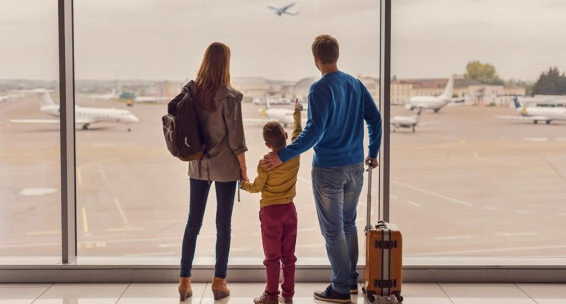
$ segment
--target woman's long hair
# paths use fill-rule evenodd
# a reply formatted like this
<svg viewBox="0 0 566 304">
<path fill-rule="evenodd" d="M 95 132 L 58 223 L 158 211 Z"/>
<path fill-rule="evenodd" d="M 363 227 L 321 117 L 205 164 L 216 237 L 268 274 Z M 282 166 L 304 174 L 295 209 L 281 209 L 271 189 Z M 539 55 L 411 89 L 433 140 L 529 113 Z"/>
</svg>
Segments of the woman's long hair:
<svg viewBox="0 0 566 304">
<path fill-rule="evenodd" d="M 230 78 L 230 73 L 229 69 L 230 65 L 230 50 L 228 46 L 219 42 L 213 42 L 207 49 L 204 55 L 199 71 L 195 80 L 196 88 L 195 94 L 199 104 L 206 110 L 211 111 L 215 111 L 215 105 L 214 101 L 215 95 L 219 87 L 222 86 L 231 87 Z"/>
</svg>

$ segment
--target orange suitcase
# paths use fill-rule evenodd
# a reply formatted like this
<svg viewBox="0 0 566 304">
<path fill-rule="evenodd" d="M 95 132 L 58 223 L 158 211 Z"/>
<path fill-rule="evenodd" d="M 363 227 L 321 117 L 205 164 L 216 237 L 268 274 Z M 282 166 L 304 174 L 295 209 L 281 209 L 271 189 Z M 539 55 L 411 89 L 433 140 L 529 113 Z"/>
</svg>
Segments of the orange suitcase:
<svg viewBox="0 0 566 304">
<path fill-rule="evenodd" d="M 363 290 L 371 304 L 378 297 L 395 297 L 398 302 L 403 302 L 403 297 L 401 296 L 402 278 L 402 236 L 396 225 L 385 222 L 380 220 L 379 215 L 377 224 L 373 227 L 370 223 L 371 207 L 371 168 L 370 166 L 368 179 L 367 224 L 365 229 L 366 241 L 366 256 L 365 279 Z"/>
</svg>

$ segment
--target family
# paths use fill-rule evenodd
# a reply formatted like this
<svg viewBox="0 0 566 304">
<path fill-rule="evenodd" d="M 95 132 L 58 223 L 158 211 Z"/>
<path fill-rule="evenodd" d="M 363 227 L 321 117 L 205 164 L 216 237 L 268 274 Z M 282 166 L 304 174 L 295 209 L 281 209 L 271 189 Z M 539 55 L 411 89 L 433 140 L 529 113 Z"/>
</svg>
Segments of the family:
<svg viewBox="0 0 566 304">
<path fill-rule="evenodd" d="M 301 105 L 295 100 L 294 122 L 291 142 L 287 144 L 288 135 L 279 122 L 268 122 L 263 127 L 263 140 L 270 151 L 258 162 L 256 178 L 252 181 L 248 177 L 245 154 L 247 150 L 243 125 L 241 103 L 243 95 L 230 86 L 230 48 L 223 43 L 215 42 L 208 47 L 195 80 L 193 93 L 197 102 L 197 112 L 203 132 L 203 139 L 207 147 L 214 147 L 214 153 L 189 162 L 190 196 L 188 219 L 183 238 L 178 289 L 181 302 L 192 296 L 191 273 L 198 235 L 202 226 L 207 200 L 212 181 L 215 185 L 217 205 L 216 218 L 216 252 L 212 290 L 215 301 L 227 297 L 231 294 L 226 279 L 231 239 L 231 221 L 237 187 L 253 193 L 261 193 L 259 214 L 266 272 L 266 286 L 261 295 L 253 300 L 255 304 L 292 304 L 295 290 L 295 249 L 298 221 L 294 200 L 301 153 L 314 148 L 311 173 L 314 202 L 332 273 L 328 287 L 324 291 L 314 291 L 314 298 L 322 301 L 338 303 L 350 303 L 350 294 L 358 292 L 358 274 L 356 270 L 359 249 L 356 222 L 356 210 L 364 179 L 365 166 L 378 167 L 377 157 L 381 142 L 382 128 L 381 114 L 369 92 L 361 81 L 338 69 L 339 45 L 336 39 L 329 35 L 318 35 L 311 46 L 315 65 L 323 77 L 311 85 L 308 96 L 308 119 L 303 129 L 301 122 Z M 369 137 L 369 148 L 364 152 L 364 123 Z M 282 270 L 282 280 L 279 288 L 279 279 Z"/>
</svg>

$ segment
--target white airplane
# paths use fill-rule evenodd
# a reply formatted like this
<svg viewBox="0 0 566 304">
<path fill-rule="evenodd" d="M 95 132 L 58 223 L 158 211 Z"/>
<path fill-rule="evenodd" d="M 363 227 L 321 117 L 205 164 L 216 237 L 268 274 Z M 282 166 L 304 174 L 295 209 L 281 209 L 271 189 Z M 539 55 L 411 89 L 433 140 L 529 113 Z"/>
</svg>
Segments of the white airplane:
<svg viewBox="0 0 566 304">
<path fill-rule="evenodd" d="M 248 118 L 244 119 L 249 122 L 266 122 L 270 121 L 275 120 L 279 121 L 284 127 L 292 126 L 293 122 L 293 116 L 294 110 L 287 108 L 274 108 L 270 106 L 269 100 L 266 100 L 266 108 L 260 108 L 258 111 L 259 114 L 268 118 L 262 119 L 258 119 Z M 308 109 L 307 103 L 300 103 L 301 105 L 302 113 L 306 113 L 306 109 Z M 302 119 L 303 122 L 306 122 L 306 119 Z"/>
<path fill-rule="evenodd" d="M 118 92 L 114 89 L 113 91 L 108 94 L 99 95 L 93 94 L 94 95 L 89 95 L 88 98 L 94 100 L 104 100 L 108 101 L 118 99 L 120 95 L 119 92 Z"/>
<path fill-rule="evenodd" d="M 537 107 L 566 107 L 566 100 L 563 96 L 549 97 L 540 97 L 536 96 L 538 97 L 521 97 L 522 104 L 525 106 L 529 107 L 529 105 L 533 105 Z"/>
<path fill-rule="evenodd" d="M 289 11 L 289 7 L 290 8 L 297 3 L 295 2 L 291 3 L 282 7 L 278 7 L 271 5 L 267 5 L 267 7 L 275 11 L 276 12 L 273 12 L 279 16 L 281 16 L 285 14 L 290 15 L 296 15 L 299 13 L 295 11 Z"/>
<path fill-rule="evenodd" d="M 451 76 L 442 94 L 438 96 L 414 96 L 410 98 L 405 107 L 407 109 L 412 110 L 416 108 L 421 109 L 432 109 L 436 113 L 442 108 L 451 102 L 461 100 L 452 98 L 454 81 Z"/>
<path fill-rule="evenodd" d="M 75 106 L 75 124 L 82 124 L 82 129 L 87 130 L 91 124 L 104 122 L 113 123 L 120 123 L 128 125 L 128 131 L 131 131 L 129 124 L 138 122 L 139 120 L 134 114 L 127 110 L 110 108 L 91 108 Z M 60 116 L 59 105 L 54 102 L 50 95 L 46 92 L 43 97 L 43 101 L 40 108 L 41 112 L 45 113 L 51 116 L 58 117 Z M 60 119 L 13 119 L 8 122 L 15 123 L 59 123 Z"/>
<path fill-rule="evenodd" d="M 412 130 L 412 132 L 415 132 L 415 128 L 418 124 L 419 126 L 420 116 L 422 112 L 422 108 L 421 110 L 420 108 L 416 115 L 410 116 L 395 116 L 391 118 L 390 123 L 393 128 L 392 132 L 396 132 L 398 129 L 403 128 L 407 128 Z"/>
<path fill-rule="evenodd" d="M 137 96 L 134 98 L 134 102 L 141 103 L 153 103 L 164 102 L 168 101 L 172 99 L 171 97 L 155 96 Z"/>
<path fill-rule="evenodd" d="M 535 125 L 540 121 L 544 121 L 548 124 L 554 120 L 566 120 L 566 107 L 526 107 L 522 105 L 517 96 L 513 99 L 516 111 L 521 115 L 519 116 L 498 116 L 499 118 L 510 119 L 532 120 Z"/>
</svg>

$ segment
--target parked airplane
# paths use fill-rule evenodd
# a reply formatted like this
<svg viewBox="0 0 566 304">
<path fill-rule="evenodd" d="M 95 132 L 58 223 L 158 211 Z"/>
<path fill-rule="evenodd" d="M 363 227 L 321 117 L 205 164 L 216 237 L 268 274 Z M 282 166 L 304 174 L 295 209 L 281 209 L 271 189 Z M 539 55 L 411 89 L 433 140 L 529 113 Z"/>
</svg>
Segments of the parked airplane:
<svg viewBox="0 0 566 304">
<path fill-rule="evenodd" d="M 117 90 L 112 90 L 112 92 L 108 94 L 99 95 L 93 94 L 94 95 L 89 95 L 88 98 L 94 100 L 106 100 L 106 101 L 118 99 L 120 96 L 119 92 L 115 91 Z"/>
<path fill-rule="evenodd" d="M 526 107 L 522 105 L 517 96 L 516 95 L 513 99 L 516 111 L 521 115 L 519 116 L 498 116 L 499 118 L 510 119 L 515 119 L 532 120 L 535 125 L 540 121 L 546 121 L 546 124 L 550 124 L 551 120 L 566 120 L 566 108 L 562 107 L 539 107 L 535 106 L 531 107 Z"/>
<path fill-rule="evenodd" d="M 462 100 L 452 98 L 454 81 L 452 77 L 451 77 L 446 85 L 444 91 L 441 95 L 437 96 L 414 96 L 410 98 L 405 107 L 407 109 L 412 110 L 416 108 L 421 109 L 432 109 L 436 113 L 442 108 L 451 102 Z"/>
<path fill-rule="evenodd" d="M 299 13 L 295 11 L 289 11 L 289 7 L 290 8 L 297 3 L 295 2 L 291 3 L 282 7 L 278 7 L 271 5 L 267 5 L 267 7 L 275 11 L 275 15 L 276 14 L 279 16 L 281 16 L 285 14 L 290 15 L 296 15 Z"/>
<path fill-rule="evenodd" d="M 287 108 L 274 108 L 270 106 L 269 100 L 266 100 L 266 108 L 260 108 L 258 111 L 259 114 L 268 117 L 264 119 L 262 118 L 260 119 L 246 118 L 245 121 L 252 122 L 266 122 L 274 120 L 278 121 L 285 127 L 291 126 L 293 123 L 293 116 L 294 110 Z M 305 113 L 307 108 L 307 104 L 300 103 L 301 110 Z M 303 121 L 307 121 L 304 118 Z"/>
<path fill-rule="evenodd" d="M 531 106 L 542 107 L 566 107 L 566 99 L 562 96 L 546 96 L 542 97 L 540 96 L 537 96 L 533 97 L 521 97 L 521 99 L 523 106 L 527 106 L 527 107 Z"/>
<path fill-rule="evenodd" d="M 418 124 L 419 126 L 420 116 L 422 112 L 422 108 L 421 110 L 420 108 L 416 115 L 410 116 L 395 116 L 391 118 L 390 123 L 393 128 L 393 132 L 396 132 L 397 129 L 402 128 L 408 128 L 412 130 L 412 132 L 415 132 L 415 128 Z"/>
<path fill-rule="evenodd" d="M 155 96 L 137 96 L 134 98 L 134 102 L 139 103 L 150 103 L 167 102 L 171 100 L 172 99 L 171 97 Z"/>
<path fill-rule="evenodd" d="M 128 131 L 132 131 L 128 124 L 138 122 L 139 120 L 134 114 L 127 110 L 110 108 L 91 108 L 75 106 L 75 124 L 82 124 L 82 129 L 86 131 L 91 124 L 104 122 L 115 123 L 120 123 L 128 125 Z M 58 117 L 60 116 L 59 105 L 54 102 L 50 95 L 46 92 L 44 94 L 42 104 L 40 108 L 41 111 L 51 116 Z M 59 123 L 60 119 L 13 119 L 8 122 L 17 123 Z"/>
</svg>

